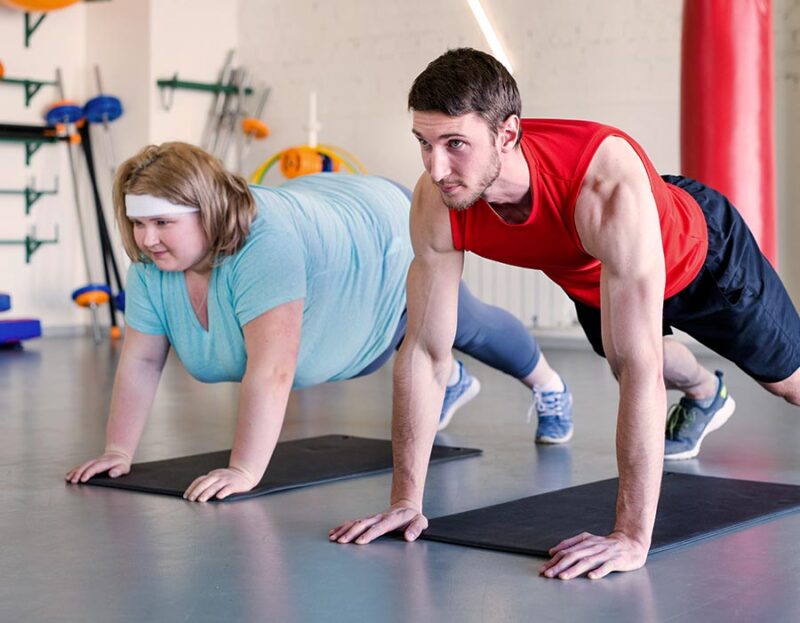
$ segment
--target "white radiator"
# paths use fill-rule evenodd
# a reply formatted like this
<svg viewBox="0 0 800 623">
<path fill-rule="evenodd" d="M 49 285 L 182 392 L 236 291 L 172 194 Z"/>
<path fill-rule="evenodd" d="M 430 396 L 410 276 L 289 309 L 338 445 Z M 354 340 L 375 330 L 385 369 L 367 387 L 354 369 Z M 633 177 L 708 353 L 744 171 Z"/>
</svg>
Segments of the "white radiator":
<svg viewBox="0 0 800 623">
<path fill-rule="evenodd" d="M 467 252 L 465 262 L 464 279 L 474 295 L 484 302 L 503 308 L 515 315 L 528 327 L 537 328 L 564 328 L 577 326 L 577 320 L 574 305 L 561 289 L 539 271 L 509 266 L 483 259 Z"/>
</svg>

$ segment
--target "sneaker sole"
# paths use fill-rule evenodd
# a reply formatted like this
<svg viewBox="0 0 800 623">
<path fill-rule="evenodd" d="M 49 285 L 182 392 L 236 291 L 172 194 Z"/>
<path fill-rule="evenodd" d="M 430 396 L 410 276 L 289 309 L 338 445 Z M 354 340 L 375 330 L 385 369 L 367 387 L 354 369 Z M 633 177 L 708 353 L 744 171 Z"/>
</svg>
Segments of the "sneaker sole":
<svg viewBox="0 0 800 623">
<path fill-rule="evenodd" d="M 699 454 L 702 442 L 708 434 L 717 430 L 725 424 L 734 412 L 736 405 L 734 399 L 729 396 L 722 408 L 717 412 L 701 435 L 695 447 L 680 453 L 669 455 L 665 455 L 664 460 L 684 460 L 694 458 Z"/>
<path fill-rule="evenodd" d="M 565 436 L 560 438 L 545 436 L 537 437 L 534 443 L 551 445 L 562 444 L 568 442 L 573 437 L 574 429 Z"/>
<path fill-rule="evenodd" d="M 480 383 L 477 378 L 473 377 L 473 382 L 465 393 L 460 396 L 450 407 L 441 420 L 437 428 L 437 431 L 443 431 L 449 424 L 458 409 L 470 401 L 477 396 L 481 388 Z"/>
</svg>

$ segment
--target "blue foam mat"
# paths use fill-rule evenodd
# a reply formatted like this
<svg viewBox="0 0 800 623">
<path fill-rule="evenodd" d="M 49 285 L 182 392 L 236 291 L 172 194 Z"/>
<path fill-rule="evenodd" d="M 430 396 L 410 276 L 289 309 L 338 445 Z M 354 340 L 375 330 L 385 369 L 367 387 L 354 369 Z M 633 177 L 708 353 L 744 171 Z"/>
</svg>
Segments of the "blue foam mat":
<svg viewBox="0 0 800 623">
<path fill-rule="evenodd" d="M 14 320 L 0 320 L 0 344 L 13 344 L 28 339 L 36 338 L 41 336 L 41 324 L 39 320 L 31 319 L 18 319 Z"/>
</svg>

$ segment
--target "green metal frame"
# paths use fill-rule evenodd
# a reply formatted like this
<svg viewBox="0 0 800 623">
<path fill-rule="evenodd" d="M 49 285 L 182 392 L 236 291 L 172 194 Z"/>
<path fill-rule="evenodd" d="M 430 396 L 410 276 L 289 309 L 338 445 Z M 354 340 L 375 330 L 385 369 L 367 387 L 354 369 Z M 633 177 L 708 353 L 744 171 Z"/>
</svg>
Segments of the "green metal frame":
<svg viewBox="0 0 800 623">
<path fill-rule="evenodd" d="M 170 79 L 163 79 L 157 80 L 157 86 L 161 88 L 166 88 L 192 90 L 204 91 L 206 92 L 236 94 L 240 90 L 237 86 L 217 83 L 207 83 L 179 80 L 176 75 Z M 244 90 L 245 95 L 251 95 L 254 90 L 250 87 L 245 87 Z"/>
<path fill-rule="evenodd" d="M 26 166 L 29 166 L 31 161 L 32 156 L 40 149 L 43 144 L 55 141 L 41 140 L 25 140 L 25 162 Z"/>
<path fill-rule="evenodd" d="M 25 212 L 26 216 L 29 215 L 32 207 L 42 196 L 49 195 L 54 195 L 58 194 L 58 178 L 55 179 L 55 188 L 52 190 L 40 190 L 33 187 L 33 184 L 22 189 L 0 189 L 0 195 L 24 195 L 25 199 Z"/>
<path fill-rule="evenodd" d="M 48 13 L 43 12 L 34 18 L 34 13 L 30 12 L 25 12 L 24 17 L 25 25 L 24 23 L 25 33 L 25 47 L 29 48 L 30 40 L 33 34 L 38 28 L 44 20 Z"/>
<path fill-rule="evenodd" d="M 43 244 L 55 244 L 59 242 L 58 226 L 56 225 L 53 239 L 36 239 L 35 229 L 22 240 L 0 240 L 0 245 L 25 245 L 25 263 L 29 264 L 32 256 Z"/>
<path fill-rule="evenodd" d="M 215 93 L 236 94 L 240 91 L 239 87 L 230 84 L 197 82 L 193 81 L 179 80 L 176 73 L 171 79 L 160 79 L 155 82 L 160 89 L 171 89 L 173 93 L 175 89 L 191 90 Z M 252 95 L 253 91 L 252 87 L 246 87 L 242 90 L 246 96 Z M 171 108 L 172 101 L 167 105 L 162 92 L 162 104 L 166 110 Z"/>
<path fill-rule="evenodd" d="M 0 78 L 0 83 L 4 83 L 24 86 L 25 94 L 25 106 L 28 107 L 32 99 L 43 86 L 57 85 L 56 81 L 48 81 L 23 78 Z"/>
<path fill-rule="evenodd" d="M 0 142 L 4 142 L 25 143 L 25 165 L 29 166 L 33 155 L 37 152 L 42 145 L 48 143 L 54 143 L 60 140 L 56 137 L 44 137 L 40 139 L 34 139 L 22 138 L 18 139 L 12 138 L 0 138 Z"/>
</svg>

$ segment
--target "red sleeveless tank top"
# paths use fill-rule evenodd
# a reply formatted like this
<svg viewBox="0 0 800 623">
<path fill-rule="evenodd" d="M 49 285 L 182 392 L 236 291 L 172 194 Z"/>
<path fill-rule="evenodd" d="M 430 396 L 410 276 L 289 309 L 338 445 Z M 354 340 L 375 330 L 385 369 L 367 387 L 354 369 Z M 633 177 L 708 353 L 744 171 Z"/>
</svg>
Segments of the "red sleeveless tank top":
<svg viewBox="0 0 800 623">
<path fill-rule="evenodd" d="M 587 169 L 600 143 L 608 136 L 619 136 L 629 142 L 641 159 L 647 172 L 659 215 L 666 268 L 665 299 L 677 293 L 696 277 L 706 257 L 708 243 L 705 217 L 695 200 L 683 190 L 663 181 L 642 149 L 634 140 L 618 129 L 593 122 L 570 120 L 526 119 L 522 121 L 523 134 L 521 148 L 529 167 L 532 196 L 532 210 L 526 223 L 508 224 L 499 217 L 484 200 L 480 199 L 468 209 L 449 211 L 454 248 L 507 264 L 541 270 L 572 298 L 593 307 L 600 308 L 600 262 L 585 251 L 577 234 L 574 218 L 575 205 Z"/>
</svg>

